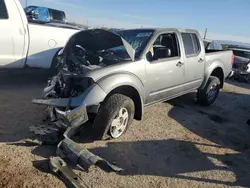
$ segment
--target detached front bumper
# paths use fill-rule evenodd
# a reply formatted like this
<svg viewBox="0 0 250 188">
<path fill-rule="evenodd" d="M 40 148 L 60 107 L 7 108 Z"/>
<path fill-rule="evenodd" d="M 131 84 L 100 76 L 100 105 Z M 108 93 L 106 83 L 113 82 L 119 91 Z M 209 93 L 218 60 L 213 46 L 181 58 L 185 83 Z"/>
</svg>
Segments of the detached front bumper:
<svg viewBox="0 0 250 188">
<path fill-rule="evenodd" d="M 87 110 L 85 105 L 82 105 L 72 110 L 64 111 L 61 110 L 55 107 L 56 108 L 51 108 L 51 115 L 54 116 L 50 119 L 55 118 L 55 122 L 58 126 L 71 127 L 76 127 L 81 125 L 88 121 L 88 117 Z"/>
<path fill-rule="evenodd" d="M 32 103 L 47 105 L 48 105 L 48 109 L 47 110 L 49 116 L 52 122 L 54 122 L 57 126 L 66 128 L 69 127 L 77 127 L 83 124 L 88 121 L 88 117 L 86 105 L 85 106 L 83 102 L 81 105 L 74 104 L 74 100 L 68 99 L 64 98 L 66 99 L 34 99 L 33 98 Z M 67 109 L 67 106 L 70 106 L 71 110 L 66 110 L 64 111 L 60 109 Z M 77 106 L 79 107 L 74 107 Z"/>
</svg>

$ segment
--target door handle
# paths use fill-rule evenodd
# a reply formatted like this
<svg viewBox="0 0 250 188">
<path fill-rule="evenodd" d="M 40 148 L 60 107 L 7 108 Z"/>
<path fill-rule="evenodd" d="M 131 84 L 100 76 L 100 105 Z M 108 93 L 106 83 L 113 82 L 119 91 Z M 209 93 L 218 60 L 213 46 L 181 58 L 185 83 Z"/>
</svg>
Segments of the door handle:
<svg viewBox="0 0 250 188">
<path fill-rule="evenodd" d="M 198 61 L 199 63 L 203 62 L 203 59 L 201 57 Z"/>
<path fill-rule="evenodd" d="M 180 60 L 176 65 L 178 67 L 180 67 L 184 65 L 184 62 L 183 64 Z"/>
</svg>

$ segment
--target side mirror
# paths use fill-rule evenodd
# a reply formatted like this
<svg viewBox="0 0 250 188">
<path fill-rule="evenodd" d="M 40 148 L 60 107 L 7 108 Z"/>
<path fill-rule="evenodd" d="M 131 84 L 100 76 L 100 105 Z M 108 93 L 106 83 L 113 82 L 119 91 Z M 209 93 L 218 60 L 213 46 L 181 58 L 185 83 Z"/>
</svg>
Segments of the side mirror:
<svg viewBox="0 0 250 188">
<path fill-rule="evenodd" d="M 150 50 L 146 55 L 146 57 L 147 61 L 152 62 L 153 60 L 153 56 Z"/>
<path fill-rule="evenodd" d="M 155 60 L 160 59 L 171 57 L 171 49 L 164 47 L 157 47 L 156 49 L 155 47 L 154 54 L 154 58 Z"/>
</svg>

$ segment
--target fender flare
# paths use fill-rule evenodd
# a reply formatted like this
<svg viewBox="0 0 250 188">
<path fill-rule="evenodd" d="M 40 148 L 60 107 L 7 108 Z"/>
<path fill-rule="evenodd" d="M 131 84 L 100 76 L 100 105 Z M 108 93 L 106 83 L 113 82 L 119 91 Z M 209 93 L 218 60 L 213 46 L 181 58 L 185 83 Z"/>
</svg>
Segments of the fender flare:
<svg viewBox="0 0 250 188">
<path fill-rule="evenodd" d="M 140 98 L 140 100 L 141 118 L 142 118 L 144 102 L 145 101 L 144 86 L 141 80 L 133 74 L 129 73 L 125 72 L 127 73 L 117 73 L 110 75 L 107 76 L 100 79 L 96 82 L 103 90 L 107 95 L 106 97 L 113 91 L 118 88 L 124 86 L 129 86 L 136 90 Z"/>
<path fill-rule="evenodd" d="M 210 65 L 205 72 L 205 75 L 202 83 L 200 87 L 198 88 L 200 89 L 204 89 L 205 85 L 206 87 L 207 82 L 213 71 L 217 68 L 221 68 L 223 71 L 223 63 L 220 61 L 216 61 L 211 64 Z"/>
</svg>

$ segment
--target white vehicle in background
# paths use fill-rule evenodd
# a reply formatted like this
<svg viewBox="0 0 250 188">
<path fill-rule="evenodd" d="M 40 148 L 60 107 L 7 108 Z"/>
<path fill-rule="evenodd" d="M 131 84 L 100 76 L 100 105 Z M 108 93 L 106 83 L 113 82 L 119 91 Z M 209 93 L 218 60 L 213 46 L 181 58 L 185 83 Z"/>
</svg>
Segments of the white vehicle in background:
<svg viewBox="0 0 250 188">
<path fill-rule="evenodd" d="M 0 32 L 1 30 L 0 39 L 0 68 L 22 68 L 26 67 L 49 68 L 55 66 L 55 58 L 57 54 L 73 34 L 79 31 L 78 28 L 62 23 L 56 23 L 55 20 L 64 14 L 58 15 L 54 14 L 55 19 L 51 18 L 51 9 L 43 7 L 33 7 L 33 10 L 30 10 L 28 15 L 24 10 L 18 0 L 0 0 Z M 46 18 L 46 20 L 40 19 L 41 18 Z M 53 23 L 49 22 L 53 19 Z M 65 13 L 64 18 L 65 20 Z"/>
</svg>

